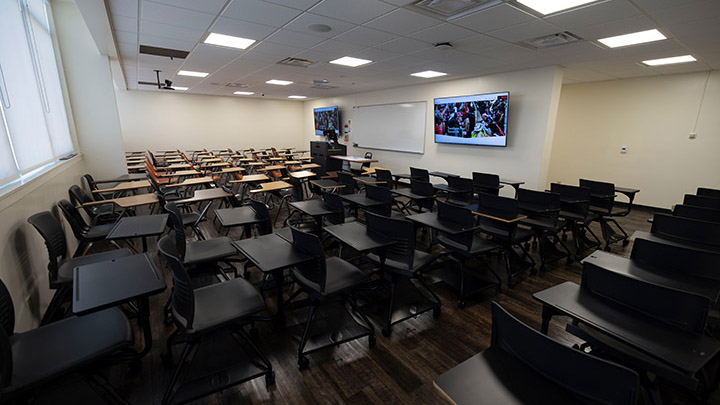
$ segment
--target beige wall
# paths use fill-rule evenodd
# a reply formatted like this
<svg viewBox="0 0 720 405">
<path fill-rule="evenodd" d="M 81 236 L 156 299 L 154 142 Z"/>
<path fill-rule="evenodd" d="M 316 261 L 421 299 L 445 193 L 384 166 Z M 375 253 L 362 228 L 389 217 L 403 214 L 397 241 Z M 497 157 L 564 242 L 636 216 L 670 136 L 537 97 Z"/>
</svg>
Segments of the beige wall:
<svg viewBox="0 0 720 405">
<path fill-rule="evenodd" d="M 302 133 L 303 111 L 303 103 L 294 101 L 251 99 L 236 97 L 196 95 L 169 92 L 137 91 L 118 91 L 117 96 L 124 146 L 126 150 L 153 150 L 179 148 L 184 149 L 216 148 L 277 147 L 299 147 L 304 145 Z"/>
<path fill-rule="evenodd" d="M 7 286 L 14 302 L 16 318 L 15 331 L 24 331 L 35 327 L 44 313 L 53 293 L 49 290 L 47 273 L 48 255 L 43 241 L 38 232 L 27 221 L 28 217 L 40 211 L 52 210 L 57 201 L 68 198 L 68 188 L 73 184 L 78 184 L 84 171 L 82 157 L 76 157 L 45 173 L 0 199 L 0 234 L 4 236 L 5 241 L 0 249 L 0 278 Z M 69 253 L 73 252 L 77 244 L 68 224 L 64 223 L 67 239 L 70 246 Z"/>
<path fill-rule="evenodd" d="M 576 185 L 579 177 L 612 182 L 617 185 L 642 189 L 635 199 L 640 204 L 668 208 L 682 200 L 683 194 L 693 192 L 699 186 L 720 188 L 720 95 L 720 73 L 714 71 L 710 76 L 702 107 L 701 101 L 708 73 L 685 74 L 570 85 L 563 86 L 560 101 L 548 181 L 559 181 Z M 689 133 L 693 131 L 697 119 L 697 139 L 689 139 Z M 627 154 L 619 153 L 622 146 L 628 146 Z"/>
<path fill-rule="evenodd" d="M 535 188 L 546 183 L 545 170 L 550 159 L 550 148 L 545 147 L 547 142 L 551 143 L 554 132 L 554 116 L 562 81 L 562 70 L 554 67 L 443 82 L 357 94 L 343 97 L 309 101 L 305 103 L 303 133 L 306 141 L 323 139 L 314 135 L 312 109 L 317 107 L 339 105 L 343 125 L 352 118 L 352 106 L 425 100 L 428 104 L 424 155 L 371 149 L 374 158 L 379 160 L 378 166 L 386 167 L 395 172 L 407 173 L 410 166 L 450 172 L 469 177 L 473 171 L 496 173 L 501 176 L 525 181 L 526 187 Z M 508 148 L 434 144 L 432 107 L 433 98 L 503 91 L 510 91 L 508 131 Z M 348 142 L 348 154 L 361 155 L 367 150 L 352 147 L 352 133 Z M 512 190 L 507 187 L 503 194 L 513 195 Z"/>
</svg>

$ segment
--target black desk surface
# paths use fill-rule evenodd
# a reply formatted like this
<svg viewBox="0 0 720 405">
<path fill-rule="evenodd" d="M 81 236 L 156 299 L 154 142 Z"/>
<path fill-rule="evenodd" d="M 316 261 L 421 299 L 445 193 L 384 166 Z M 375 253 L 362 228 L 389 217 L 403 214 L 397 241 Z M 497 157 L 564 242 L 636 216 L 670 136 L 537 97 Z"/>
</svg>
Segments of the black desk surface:
<svg viewBox="0 0 720 405">
<path fill-rule="evenodd" d="M 168 218 L 168 214 L 159 214 L 157 215 L 145 215 L 130 217 L 123 217 L 117 222 L 106 238 L 109 239 L 123 239 L 127 238 L 160 235 L 165 229 Z"/>
<path fill-rule="evenodd" d="M 630 238 L 631 242 L 639 238 L 662 244 L 707 252 L 714 253 L 720 253 L 720 247 L 705 244 L 659 235 L 644 231 L 635 231 Z"/>
<path fill-rule="evenodd" d="M 254 263 L 262 272 L 270 272 L 283 269 L 312 259 L 312 256 L 294 247 L 291 243 L 279 236 L 274 234 L 268 234 L 257 238 L 247 239 L 232 242 L 236 249 Z"/>
<path fill-rule="evenodd" d="M 680 370 L 692 376 L 720 351 L 720 343 L 706 336 L 694 334 L 658 321 L 596 296 L 583 290 L 577 283 L 567 282 L 533 294 L 535 299 L 561 313 L 576 319 L 601 332 L 630 345 L 636 349 Z"/>
<path fill-rule="evenodd" d="M 345 244 L 360 252 L 366 252 L 392 245 L 395 241 L 381 234 L 374 232 L 368 230 L 367 226 L 357 221 L 329 226 L 322 228 L 328 233 Z"/>
<path fill-rule="evenodd" d="M 310 184 L 312 184 L 322 188 L 341 188 L 345 186 L 341 184 L 336 181 L 328 179 L 319 179 L 317 180 L 309 180 Z"/>
<path fill-rule="evenodd" d="M 342 199 L 352 204 L 357 205 L 364 207 L 369 207 L 388 204 L 383 202 L 368 198 L 365 194 L 349 194 L 347 195 L 339 195 Z"/>
<path fill-rule="evenodd" d="M 420 213 L 406 216 L 406 219 L 449 234 L 456 234 L 464 232 L 473 231 L 479 228 L 477 225 L 469 228 L 462 227 L 453 222 L 440 220 L 436 212 L 428 212 L 426 213 Z"/>
<path fill-rule="evenodd" d="M 522 210 L 528 211 L 534 213 L 549 213 L 554 211 L 558 211 L 559 213 L 560 209 L 558 208 L 550 208 L 546 206 L 540 205 L 523 203 L 519 203 L 519 209 Z"/>
<path fill-rule="evenodd" d="M 434 171 L 433 172 L 429 172 L 429 175 L 443 178 L 454 177 L 460 177 L 459 175 L 447 173 L 446 172 Z"/>
<path fill-rule="evenodd" d="M 526 364 L 499 348 L 489 348 L 463 362 L 437 377 L 434 381 L 434 386 L 452 402 L 459 405 L 472 404 L 575 404 L 580 402 L 578 398 L 562 387 L 538 373 Z"/>
<path fill-rule="evenodd" d="M 661 270 L 646 266 L 642 266 L 630 259 L 599 250 L 597 250 L 581 261 L 582 264 L 586 263 L 619 273 L 629 275 L 639 279 L 660 285 L 693 293 L 709 298 L 713 302 L 717 301 L 720 294 L 720 281 L 690 276 L 684 273 L 682 269 L 675 271 Z"/>
<path fill-rule="evenodd" d="M 410 189 L 406 188 L 402 188 L 404 189 L 392 189 L 391 191 L 393 194 L 409 198 L 413 200 L 425 200 L 434 199 L 435 197 L 434 195 L 430 196 L 420 195 L 413 193 Z"/>
<path fill-rule="evenodd" d="M 291 202 L 290 205 L 306 214 L 314 217 L 317 216 L 327 215 L 342 212 L 339 210 L 332 210 L 327 207 L 323 200 L 319 199 L 314 199 L 312 200 L 301 201 L 295 202 Z"/>
<path fill-rule="evenodd" d="M 147 254 L 138 254 L 120 258 L 82 266 L 74 268 L 73 304 L 73 313 L 80 314 L 97 311 L 118 305 L 122 303 L 161 292 L 166 289 L 166 283 L 153 262 Z"/>
<path fill-rule="evenodd" d="M 216 216 L 219 220 L 222 226 L 233 226 L 254 224 L 263 221 L 249 205 L 240 207 L 217 209 L 215 211 Z"/>
</svg>

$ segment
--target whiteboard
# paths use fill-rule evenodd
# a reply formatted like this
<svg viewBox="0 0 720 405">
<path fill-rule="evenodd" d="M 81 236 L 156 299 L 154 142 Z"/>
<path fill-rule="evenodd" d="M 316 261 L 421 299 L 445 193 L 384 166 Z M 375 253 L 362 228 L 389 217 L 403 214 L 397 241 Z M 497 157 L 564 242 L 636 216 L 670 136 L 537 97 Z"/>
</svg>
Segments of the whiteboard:
<svg viewBox="0 0 720 405">
<path fill-rule="evenodd" d="M 426 134 L 427 108 L 427 102 L 409 102 L 393 104 L 358 106 L 353 106 L 353 140 L 354 146 L 364 148 L 388 150 L 423 154 Z"/>
</svg>

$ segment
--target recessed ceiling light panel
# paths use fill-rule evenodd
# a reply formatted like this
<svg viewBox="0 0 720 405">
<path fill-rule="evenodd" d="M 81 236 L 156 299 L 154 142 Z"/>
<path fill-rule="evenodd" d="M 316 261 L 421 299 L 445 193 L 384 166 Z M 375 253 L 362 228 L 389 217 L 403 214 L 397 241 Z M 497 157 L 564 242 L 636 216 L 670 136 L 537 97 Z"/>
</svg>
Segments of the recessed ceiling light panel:
<svg viewBox="0 0 720 405">
<path fill-rule="evenodd" d="M 285 85 L 289 85 L 293 83 L 292 81 L 288 81 L 275 79 L 272 79 L 265 82 L 265 83 L 269 84 L 287 86 Z"/>
<path fill-rule="evenodd" d="M 650 66 L 657 66 L 673 64 L 693 62 L 697 59 L 690 55 L 679 56 L 659 59 L 650 60 L 646 60 L 641 63 Z"/>
<path fill-rule="evenodd" d="M 241 49 L 245 49 L 251 45 L 256 42 L 256 40 L 222 34 L 216 33 L 210 33 L 206 39 L 205 39 L 204 43 L 226 47 Z"/>
<path fill-rule="evenodd" d="M 352 67 L 356 67 L 364 65 L 373 62 L 370 60 L 368 60 L 346 56 L 332 61 L 328 63 Z"/>
<path fill-rule="evenodd" d="M 667 39 L 665 36 L 656 29 L 644 31 L 600 39 L 597 41 L 608 47 L 614 48 L 627 46 L 651 42 Z"/>
<path fill-rule="evenodd" d="M 236 91 L 232 93 L 236 95 L 253 95 L 254 93 L 255 92 L 240 91 Z"/>
<path fill-rule="evenodd" d="M 431 78 L 443 76 L 447 75 L 447 73 L 440 72 L 429 70 L 427 71 L 412 73 L 411 76 L 412 76 L 424 78 Z"/>
<path fill-rule="evenodd" d="M 587 4 L 592 3 L 599 0 L 517 0 L 517 2 L 526 6 L 544 15 L 552 14 L 553 13 Z"/>
<path fill-rule="evenodd" d="M 172 87 L 174 90 L 185 91 L 189 89 L 188 87 L 175 86 Z"/>
<path fill-rule="evenodd" d="M 179 70 L 178 75 L 184 76 L 199 77 L 203 78 L 208 76 L 209 74 L 210 73 L 193 71 Z"/>
<path fill-rule="evenodd" d="M 307 98 L 306 96 L 298 95 L 292 95 L 288 96 L 288 98 L 293 99 L 303 99 Z"/>
</svg>

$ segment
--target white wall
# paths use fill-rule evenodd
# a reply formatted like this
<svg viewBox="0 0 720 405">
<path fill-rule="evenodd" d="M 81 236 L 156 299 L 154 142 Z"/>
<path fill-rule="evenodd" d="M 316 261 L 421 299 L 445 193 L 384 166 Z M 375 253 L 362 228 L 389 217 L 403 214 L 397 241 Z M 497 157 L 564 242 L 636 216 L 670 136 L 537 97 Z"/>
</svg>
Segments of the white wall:
<svg viewBox="0 0 720 405">
<path fill-rule="evenodd" d="M 40 211 L 53 210 L 57 201 L 68 198 L 68 188 L 73 184 L 79 184 L 84 171 L 82 157 L 76 157 L 43 174 L 0 199 L 0 235 L 4 236 L 5 241 L 0 249 L 0 278 L 7 286 L 14 302 L 16 318 L 15 331 L 24 331 L 35 327 L 44 312 L 53 294 L 48 287 L 48 275 L 47 270 L 48 258 L 47 249 L 40 235 L 27 221 L 28 217 Z M 77 245 L 69 226 L 65 222 L 66 237 L 70 246 L 69 253 L 73 252 Z"/>
<path fill-rule="evenodd" d="M 410 166 L 454 173 L 469 177 L 473 171 L 496 173 L 503 177 L 525 181 L 527 188 L 545 187 L 546 172 L 550 156 L 550 148 L 545 145 L 551 143 L 554 132 L 554 116 L 562 81 L 562 71 L 555 67 L 545 68 L 399 88 L 305 102 L 303 133 L 306 141 L 323 139 L 314 135 L 312 109 L 318 107 L 336 105 L 340 107 L 342 125 L 352 119 L 352 106 L 426 100 L 428 104 L 424 155 L 417 154 L 378 150 L 370 150 L 379 162 L 375 165 L 385 167 L 396 173 L 407 173 Z M 508 117 L 508 148 L 434 144 L 432 107 L 434 98 L 503 91 L 510 91 Z M 352 147 L 352 133 L 348 142 L 348 154 L 362 156 L 366 150 Z"/>
<path fill-rule="evenodd" d="M 561 95 L 551 162 L 549 180 L 577 185 L 578 177 L 613 182 L 619 186 L 639 188 L 636 203 L 667 208 L 681 201 L 684 193 L 693 193 L 698 186 L 720 188 L 720 80 L 720 73 L 714 72 L 710 75 L 704 102 L 700 105 L 708 73 L 684 74 L 569 85 L 563 86 Z M 697 139 L 688 139 L 697 121 Z M 628 146 L 628 154 L 619 153 L 622 146 Z"/>
<path fill-rule="evenodd" d="M 100 54 L 79 10 L 74 1 L 53 1 L 53 10 L 55 25 L 63 63 L 63 68 L 73 114 L 79 148 L 84 155 L 86 169 L 97 178 L 112 178 L 127 172 L 122 145 L 121 132 L 108 57 Z"/>
<path fill-rule="evenodd" d="M 303 109 L 303 102 L 220 96 L 210 96 L 167 92 L 143 91 L 127 91 L 119 90 L 117 96 L 124 146 L 126 150 L 154 150 L 179 148 L 185 150 L 207 148 L 211 149 L 230 148 L 234 149 L 252 147 L 298 147 L 305 146 L 302 135 Z"/>
</svg>

